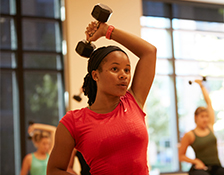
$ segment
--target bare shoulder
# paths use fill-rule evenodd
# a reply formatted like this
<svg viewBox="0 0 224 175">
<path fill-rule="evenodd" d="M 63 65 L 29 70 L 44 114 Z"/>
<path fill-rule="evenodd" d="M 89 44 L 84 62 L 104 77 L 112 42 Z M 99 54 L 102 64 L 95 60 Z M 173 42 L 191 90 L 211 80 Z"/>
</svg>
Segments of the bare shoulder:
<svg viewBox="0 0 224 175">
<path fill-rule="evenodd" d="M 26 160 L 31 162 L 32 160 L 32 154 L 30 153 L 31 154 L 27 154 L 24 159 L 26 159 Z"/>
<path fill-rule="evenodd" d="M 195 139 L 195 136 L 192 130 L 190 131 L 188 131 L 185 135 L 186 139 L 188 140 L 189 144 L 193 143 Z"/>
<path fill-rule="evenodd" d="M 30 154 L 32 153 L 28 154 L 24 157 L 23 162 L 23 164 L 27 164 L 25 165 L 30 166 L 32 161 L 32 154 Z"/>
</svg>

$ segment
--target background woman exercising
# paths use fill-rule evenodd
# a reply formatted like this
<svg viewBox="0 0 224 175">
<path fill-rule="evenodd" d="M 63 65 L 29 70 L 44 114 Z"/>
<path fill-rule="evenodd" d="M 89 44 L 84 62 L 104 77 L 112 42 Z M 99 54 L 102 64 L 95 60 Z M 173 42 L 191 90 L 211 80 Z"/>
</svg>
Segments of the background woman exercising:
<svg viewBox="0 0 224 175">
<path fill-rule="evenodd" d="M 224 168 L 222 168 L 218 157 L 217 143 L 216 136 L 215 138 L 213 127 L 215 118 L 214 111 L 212 107 L 212 104 L 208 93 L 206 89 L 203 85 L 201 80 L 195 80 L 195 81 L 200 87 L 207 105 L 207 107 L 198 107 L 195 112 L 195 118 L 196 128 L 193 130 L 186 133 L 183 137 L 181 141 L 181 145 L 179 149 L 179 160 L 181 161 L 185 161 L 193 164 L 189 172 L 189 175 L 223 175 L 224 173 Z M 188 146 L 192 146 L 194 150 L 196 155 L 196 159 L 191 159 L 186 156 L 186 151 Z"/>
<path fill-rule="evenodd" d="M 35 123 L 31 125 L 30 125 L 28 129 L 28 132 L 31 137 L 32 135 L 32 139 L 33 143 L 37 150 L 34 152 L 26 155 L 23 161 L 21 170 L 20 175 L 27 175 L 29 171 L 31 175 L 44 175 L 46 174 L 47 166 L 49 155 L 53 147 L 56 128 L 55 126 L 47 125 L 45 124 Z"/>
</svg>

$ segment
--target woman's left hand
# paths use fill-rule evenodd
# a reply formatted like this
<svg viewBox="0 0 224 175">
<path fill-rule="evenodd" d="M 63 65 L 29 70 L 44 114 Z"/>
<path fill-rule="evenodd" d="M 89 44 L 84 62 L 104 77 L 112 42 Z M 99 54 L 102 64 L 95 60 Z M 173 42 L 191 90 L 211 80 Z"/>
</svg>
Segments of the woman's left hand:
<svg viewBox="0 0 224 175">
<path fill-rule="evenodd" d="M 28 133 L 31 137 L 33 134 L 34 129 L 35 130 L 34 124 L 30 125 L 29 125 L 28 129 Z"/>
</svg>

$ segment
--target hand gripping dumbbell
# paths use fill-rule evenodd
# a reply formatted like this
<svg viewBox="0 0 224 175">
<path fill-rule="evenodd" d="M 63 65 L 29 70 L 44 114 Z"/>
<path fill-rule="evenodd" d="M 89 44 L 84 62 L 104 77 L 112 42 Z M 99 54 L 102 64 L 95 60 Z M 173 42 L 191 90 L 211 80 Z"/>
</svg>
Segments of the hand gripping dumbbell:
<svg viewBox="0 0 224 175">
<path fill-rule="evenodd" d="M 204 77 L 203 75 L 202 80 L 202 81 L 206 81 L 207 80 L 205 75 Z M 191 81 L 189 81 L 190 86 L 193 82 Z"/>
<path fill-rule="evenodd" d="M 95 5 L 91 14 L 98 22 L 98 27 L 100 23 L 106 23 L 112 13 L 112 11 L 108 6 L 98 3 L 100 4 Z M 94 50 L 97 47 L 89 41 L 83 40 L 77 44 L 76 49 L 75 49 L 77 53 L 81 56 L 86 57 L 88 58 Z"/>
</svg>

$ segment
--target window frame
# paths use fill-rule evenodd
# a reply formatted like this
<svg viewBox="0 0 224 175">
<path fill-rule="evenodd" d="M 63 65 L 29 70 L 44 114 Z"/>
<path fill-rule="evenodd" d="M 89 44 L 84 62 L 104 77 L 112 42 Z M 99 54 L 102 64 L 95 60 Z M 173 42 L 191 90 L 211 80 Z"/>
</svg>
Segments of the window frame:
<svg viewBox="0 0 224 175">
<path fill-rule="evenodd" d="M 166 9 L 168 13 L 165 14 L 165 16 L 160 16 L 152 15 L 147 17 L 160 17 L 164 18 L 169 19 L 170 23 L 170 27 L 161 28 L 157 27 L 149 27 L 141 25 L 141 28 L 147 28 L 152 29 L 165 30 L 170 32 L 171 50 L 171 58 L 157 58 L 161 60 L 166 60 L 172 63 L 172 69 L 171 73 L 165 73 L 160 74 L 158 73 L 155 75 L 162 76 L 166 76 L 173 80 L 173 86 L 172 84 L 173 92 L 174 97 L 171 97 L 175 103 L 171 105 L 174 105 L 175 113 L 175 120 L 174 124 L 176 125 L 175 131 L 173 132 L 176 132 L 176 136 L 177 143 L 180 143 L 181 138 L 180 137 L 179 124 L 178 103 L 178 98 L 177 85 L 176 87 L 178 77 L 187 76 L 197 77 L 200 75 L 182 75 L 176 74 L 176 69 L 175 62 L 177 61 L 181 61 L 181 60 L 185 61 L 188 59 L 181 59 L 175 58 L 174 51 L 174 36 L 173 38 L 174 31 L 187 31 L 189 32 L 191 30 L 175 29 L 173 27 L 172 19 L 183 19 L 181 18 L 174 18 L 172 12 L 173 8 L 172 4 L 185 5 L 190 5 L 202 7 L 211 7 L 211 5 L 215 8 L 220 7 L 219 5 L 215 4 L 208 4 L 196 2 L 192 2 L 169 0 L 157 0 L 159 1 L 151 0 L 142 0 L 142 3 L 147 1 L 152 2 L 159 2 L 166 3 L 166 6 L 167 4 L 169 10 Z M 178 161 L 178 171 L 170 172 L 164 172 L 160 174 L 164 174 L 181 173 L 186 173 L 186 172 L 182 170 L 182 167 L 181 162 Z M 216 33 L 220 33 L 224 34 L 224 32 L 210 31 L 208 32 Z M 190 61 L 203 62 L 200 60 L 188 60 Z M 196 30 L 197 33 L 198 32 L 207 32 L 209 31 L 204 31 Z M 224 4 L 222 4 L 221 6 L 224 10 Z M 142 17 L 147 16 L 148 15 L 144 15 L 144 11 Z M 200 20 L 194 20 L 195 21 L 202 21 Z M 195 32 L 195 30 L 192 30 L 192 32 Z M 187 19 L 189 20 L 193 20 L 193 19 Z M 217 77 L 215 78 L 219 78 L 221 77 Z M 182 18 L 185 19 L 187 18 Z"/>
<path fill-rule="evenodd" d="M 57 0 L 58 6 L 58 12 L 60 16 L 56 17 L 30 16 L 22 14 L 22 0 L 10 0 L 9 5 L 9 13 L 4 13 L 0 12 L 1 18 L 9 18 L 13 19 L 14 23 L 16 39 L 16 48 L 8 49 L 1 48 L 0 53 L 8 52 L 16 55 L 16 67 L 4 67 L 0 66 L 0 71 L 8 71 L 12 72 L 13 83 L 12 87 L 13 105 L 14 141 L 14 156 L 15 174 L 19 174 L 21 167 L 23 159 L 27 153 L 27 131 L 26 129 L 28 124 L 26 123 L 25 98 L 24 85 L 25 81 L 24 77 L 26 72 L 50 72 L 56 73 L 60 75 L 61 81 L 59 82 L 60 86 L 58 89 L 58 93 L 61 95 L 57 98 L 61 101 L 58 104 L 59 112 L 58 121 L 66 111 L 65 104 L 64 94 L 65 90 L 64 65 L 64 58 L 62 46 L 63 38 L 63 31 L 61 15 L 61 10 L 62 4 L 61 0 Z M 29 50 L 25 50 L 23 47 L 23 34 L 22 27 L 24 19 L 36 19 L 46 21 L 56 22 L 59 26 L 59 31 L 60 51 L 55 50 L 55 51 Z M 54 54 L 60 56 L 60 68 L 56 68 L 52 69 L 48 68 L 25 68 L 23 62 L 24 64 L 24 55 L 26 53 Z M 13 9 L 10 8 L 11 4 Z"/>
</svg>

